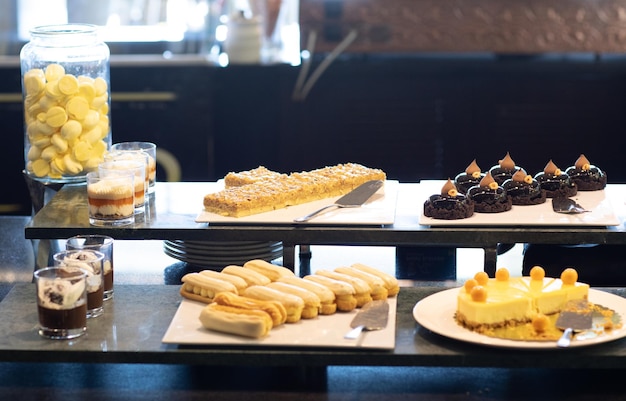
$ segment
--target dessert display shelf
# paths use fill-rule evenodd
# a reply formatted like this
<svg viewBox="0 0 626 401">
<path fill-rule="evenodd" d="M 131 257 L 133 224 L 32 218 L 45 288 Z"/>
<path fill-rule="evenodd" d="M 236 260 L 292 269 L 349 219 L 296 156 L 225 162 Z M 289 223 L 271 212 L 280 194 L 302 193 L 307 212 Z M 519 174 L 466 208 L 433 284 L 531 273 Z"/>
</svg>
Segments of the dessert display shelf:
<svg viewBox="0 0 626 401">
<path fill-rule="evenodd" d="M 117 228 L 90 226 L 87 207 L 87 194 L 84 185 L 64 185 L 32 219 L 25 229 L 26 239 L 60 239 L 79 234 L 105 234 L 117 239 L 189 240 L 202 241 L 282 241 L 284 250 L 283 263 L 293 268 L 295 255 L 293 250 L 296 245 L 315 245 L 450 246 L 462 248 L 485 248 L 485 269 L 491 273 L 495 272 L 495 252 L 497 243 L 573 244 L 626 244 L 626 230 L 624 226 L 626 193 L 626 184 L 609 184 L 605 190 L 613 208 L 613 213 L 619 221 L 617 225 L 527 225 L 521 218 L 514 224 L 483 225 L 477 226 L 465 225 L 433 226 L 420 224 L 423 204 L 432 188 L 418 183 L 398 183 L 393 225 L 362 225 L 358 224 L 330 225 L 317 224 L 314 219 L 310 224 L 255 224 L 225 225 L 195 222 L 202 209 L 203 195 L 220 187 L 216 182 L 179 182 L 167 183 L 159 182 L 146 208 L 146 213 L 131 225 Z"/>
<path fill-rule="evenodd" d="M 320 367 L 338 365 L 371 366 L 505 367 L 510 368 L 626 368 L 626 340 L 621 339 L 588 347 L 566 350 L 525 350 L 507 349 L 505 355 L 502 349 L 453 339 L 433 333 L 417 323 L 413 315 L 414 306 L 421 300 L 448 288 L 444 287 L 403 287 L 397 298 L 395 345 L 392 350 L 361 348 L 342 349 L 262 346 L 250 347 L 215 345 L 185 345 L 163 344 L 163 336 L 175 315 L 181 299 L 177 286 L 155 285 L 121 285 L 117 287 L 115 297 L 106 304 L 104 315 L 89 321 L 87 335 L 73 341 L 51 341 L 40 337 L 37 332 L 37 317 L 34 285 L 29 283 L 17 284 L 0 304 L 0 360 L 14 362 L 74 362 L 213 365 L 218 366 L 289 366 Z M 614 295 L 624 296 L 624 289 L 609 289 Z"/>
<path fill-rule="evenodd" d="M 614 214 L 619 221 L 617 225 L 576 225 L 576 223 L 555 225 L 528 225 L 521 219 L 515 224 L 482 225 L 478 226 L 464 225 L 431 226 L 419 224 L 424 201 L 430 194 L 432 188 L 418 183 L 398 183 L 393 224 L 377 225 L 348 224 L 342 225 L 297 224 L 244 224 L 240 225 L 203 223 L 195 222 L 202 209 L 202 199 L 205 194 L 219 187 L 218 183 L 194 182 L 160 183 L 156 185 L 155 195 L 150 200 L 145 214 L 132 225 L 118 228 L 103 228 L 89 225 L 85 187 L 80 185 L 66 185 L 37 213 L 24 230 L 27 239 L 60 239 L 87 233 L 108 235 L 118 239 L 190 240 L 203 241 L 282 241 L 285 253 L 283 258 L 285 266 L 293 266 L 293 248 L 297 245 L 447 246 L 485 249 L 485 265 L 487 270 L 495 271 L 495 250 L 498 243 L 579 244 L 626 244 L 626 229 L 623 222 L 625 216 L 626 184 L 609 184 L 605 192 L 610 199 Z"/>
</svg>

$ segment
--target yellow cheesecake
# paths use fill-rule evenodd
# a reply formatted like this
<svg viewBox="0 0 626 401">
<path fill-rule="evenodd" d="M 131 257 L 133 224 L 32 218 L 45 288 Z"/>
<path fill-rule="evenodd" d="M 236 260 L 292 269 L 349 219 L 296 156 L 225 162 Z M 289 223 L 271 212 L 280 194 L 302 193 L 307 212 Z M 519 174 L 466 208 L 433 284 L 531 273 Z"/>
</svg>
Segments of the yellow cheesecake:
<svg viewBox="0 0 626 401">
<path fill-rule="evenodd" d="M 483 274 L 467 281 L 464 286 L 460 288 L 457 298 L 456 320 L 462 325 L 470 329 L 480 332 L 489 329 L 508 326 L 513 326 L 529 322 L 539 314 L 548 315 L 560 312 L 567 301 L 577 299 L 587 299 L 589 285 L 577 281 L 577 274 L 575 270 L 570 268 L 564 270 L 560 278 L 545 277 L 545 273 L 541 267 L 537 266 L 531 270 L 531 275 L 523 277 L 509 277 L 508 271 L 503 268 L 498 270 L 495 278 L 488 278 Z"/>
</svg>

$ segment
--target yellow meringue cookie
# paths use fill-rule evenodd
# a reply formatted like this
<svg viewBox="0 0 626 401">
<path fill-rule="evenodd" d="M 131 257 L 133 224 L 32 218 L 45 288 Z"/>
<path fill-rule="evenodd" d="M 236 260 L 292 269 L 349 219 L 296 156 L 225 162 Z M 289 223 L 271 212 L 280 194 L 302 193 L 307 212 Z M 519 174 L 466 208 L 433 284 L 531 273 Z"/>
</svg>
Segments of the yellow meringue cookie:
<svg viewBox="0 0 626 401">
<path fill-rule="evenodd" d="M 82 133 L 83 127 L 78 121 L 74 120 L 69 120 L 62 126 L 60 131 L 63 138 L 69 141 L 77 138 Z"/>
<path fill-rule="evenodd" d="M 88 131 L 84 133 L 80 136 L 81 140 L 83 140 L 89 143 L 90 144 L 92 144 L 96 142 L 101 139 L 102 139 L 102 130 L 100 126 L 95 126 L 95 127 Z"/>
<path fill-rule="evenodd" d="M 65 108 L 68 115 L 75 119 L 80 120 L 85 118 L 89 110 L 89 104 L 85 98 L 79 96 L 75 96 L 70 99 L 67 103 Z"/>
<path fill-rule="evenodd" d="M 50 109 L 51 107 L 58 106 L 59 104 L 57 100 L 48 96 L 45 96 L 41 97 L 38 103 L 41 110 L 45 112 L 46 111 Z"/>
<path fill-rule="evenodd" d="M 39 159 L 34 161 L 28 165 L 30 171 L 32 171 L 35 175 L 39 177 L 43 177 L 48 175 L 50 171 L 50 168 L 49 163 L 42 159 Z"/>
<path fill-rule="evenodd" d="M 63 159 L 65 166 L 66 172 L 75 175 L 83 171 L 83 167 L 82 164 L 72 158 L 70 154 L 66 154 L 63 158 Z"/>
<path fill-rule="evenodd" d="M 43 92 L 45 88 L 45 76 L 43 70 L 39 69 L 32 69 L 24 74 L 24 81 L 25 93 L 30 96 L 33 95 L 37 95 Z"/>
<path fill-rule="evenodd" d="M 45 92 L 46 96 L 57 101 L 63 97 L 63 95 L 60 91 L 58 87 L 58 81 L 51 81 L 53 82 L 48 82 L 46 83 Z"/>
<path fill-rule="evenodd" d="M 54 63 L 52 63 L 47 66 L 45 70 L 45 77 L 47 81 L 55 81 L 59 79 L 64 75 L 65 75 L 65 69 L 62 65 Z"/>
<path fill-rule="evenodd" d="M 74 146 L 73 149 L 73 156 L 76 160 L 80 162 L 84 162 L 88 160 L 90 156 L 91 152 L 91 147 L 89 143 L 83 140 L 79 140 Z"/>
<path fill-rule="evenodd" d="M 57 158 L 58 153 L 55 147 L 51 145 L 43 149 L 41 153 L 41 158 L 47 162 L 49 162 L 55 158 L 56 156 Z"/>
<path fill-rule="evenodd" d="M 60 133 L 56 133 L 51 136 L 50 141 L 53 146 L 57 149 L 58 153 L 65 153 L 68 149 L 68 144 L 67 140 L 64 139 Z"/>
<path fill-rule="evenodd" d="M 36 134 L 31 138 L 30 139 L 30 143 L 36 147 L 44 148 L 51 144 L 51 137 L 47 135 L 37 134 Z"/>
<path fill-rule="evenodd" d="M 108 94 L 104 94 L 96 97 L 91 101 L 90 106 L 93 109 L 97 110 L 101 108 L 102 106 L 108 102 Z"/>
<path fill-rule="evenodd" d="M 100 121 L 100 114 L 95 110 L 89 110 L 86 115 L 82 122 L 82 127 L 85 129 L 90 129 L 96 126 Z"/>
<path fill-rule="evenodd" d="M 107 81 L 100 77 L 98 77 L 94 79 L 94 87 L 96 91 L 96 95 L 99 96 L 103 95 L 107 95 L 108 87 Z"/>
<path fill-rule="evenodd" d="M 78 92 L 79 96 L 85 98 L 90 104 L 93 99 L 94 99 L 96 95 L 96 91 L 92 82 L 80 82 L 79 84 L 79 88 Z"/>
<path fill-rule="evenodd" d="M 28 151 L 27 156 L 27 160 L 32 161 L 39 159 L 41 155 L 41 148 L 40 148 L 37 146 L 31 146 Z"/>
<path fill-rule="evenodd" d="M 63 175 L 65 172 L 65 164 L 62 156 L 60 156 L 50 161 L 50 165 L 51 173 L 54 175 Z"/>
<path fill-rule="evenodd" d="M 46 122 L 49 126 L 57 128 L 60 127 L 66 123 L 68 119 L 68 115 L 63 108 L 59 106 L 55 106 L 48 110 L 46 114 Z"/>
<path fill-rule="evenodd" d="M 73 95 L 77 93 L 79 89 L 79 83 L 76 77 L 70 74 L 66 74 L 59 79 L 58 84 L 58 88 L 61 93 L 65 95 Z"/>
</svg>

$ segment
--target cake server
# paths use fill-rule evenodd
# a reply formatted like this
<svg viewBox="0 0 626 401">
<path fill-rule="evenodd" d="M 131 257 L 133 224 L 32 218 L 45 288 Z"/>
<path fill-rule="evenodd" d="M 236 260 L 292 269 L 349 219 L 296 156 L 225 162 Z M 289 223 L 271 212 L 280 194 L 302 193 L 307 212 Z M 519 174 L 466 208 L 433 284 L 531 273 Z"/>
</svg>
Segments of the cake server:
<svg viewBox="0 0 626 401">
<path fill-rule="evenodd" d="M 572 199 L 565 197 L 556 197 L 552 199 L 552 206 L 554 211 L 558 213 L 571 214 L 576 214 L 580 213 L 591 212 L 590 210 L 587 210 L 577 203 Z"/>
<path fill-rule="evenodd" d="M 371 301 L 362 306 L 360 310 L 353 319 L 350 325 L 353 329 L 344 335 L 344 338 L 349 339 L 358 339 L 363 331 L 380 330 L 386 328 L 388 321 L 389 309 L 389 305 L 386 300 L 374 300 L 376 301 Z"/>
<path fill-rule="evenodd" d="M 577 341 L 582 341 L 591 339 L 608 334 L 614 329 L 622 327 L 622 318 L 620 314 L 613 310 L 602 305 L 591 303 L 585 300 L 572 300 L 567 303 L 557 319 L 556 327 L 564 331 L 562 338 L 557 341 L 557 346 L 562 347 L 566 347 L 570 345 L 571 338 L 575 337 Z"/>
<path fill-rule="evenodd" d="M 356 208 L 361 206 L 375 193 L 383 186 L 384 182 L 381 180 L 373 180 L 362 184 L 347 194 L 338 199 L 335 203 L 326 206 L 304 216 L 296 218 L 293 221 L 299 223 L 308 221 L 323 212 L 331 208 Z"/>
<path fill-rule="evenodd" d="M 556 323 L 556 327 L 561 330 L 564 330 L 562 335 L 557 342 L 557 347 L 568 347 L 574 334 L 574 333 L 591 329 L 593 326 L 593 307 L 587 300 L 573 300 L 567 302 L 565 306 L 558 316 Z"/>
</svg>

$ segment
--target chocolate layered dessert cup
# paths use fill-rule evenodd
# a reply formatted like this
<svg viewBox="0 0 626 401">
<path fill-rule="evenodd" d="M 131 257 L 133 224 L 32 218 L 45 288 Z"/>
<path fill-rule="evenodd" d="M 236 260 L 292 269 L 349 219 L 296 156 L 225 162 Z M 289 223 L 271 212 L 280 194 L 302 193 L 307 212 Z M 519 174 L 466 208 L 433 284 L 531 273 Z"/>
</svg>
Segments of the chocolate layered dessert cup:
<svg viewBox="0 0 626 401">
<path fill-rule="evenodd" d="M 68 270 L 64 268 L 49 267 L 35 271 L 35 280 L 37 291 L 37 302 L 39 326 L 39 334 L 44 337 L 55 339 L 73 339 L 83 334 L 86 330 L 87 308 L 85 276 L 84 272 L 72 268 Z"/>
<path fill-rule="evenodd" d="M 104 257 L 103 264 L 104 292 L 104 301 L 108 300 L 113 297 L 114 289 L 113 245 L 113 238 L 105 235 L 92 234 L 94 235 L 77 235 L 72 237 L 67 240 L 66 245 L 66 250 L 79 250 L 83 249 L 90 250 L 94 250 L 103 253 Z"/>
<path fill-rule="evenodd" d="M 481 172 L 481 170 L 476 161 L 475 158 L 466 169 L 463 173 L 459 173 L 454 179 L 454 183 L 458 192 L 462 194 L 466 194 L 470 187 L 478 185 L 485 174 Z"/>
<path fill-rule="evenodd" d="M 545 167 L 543 171 L 536 174 L 535 178 L 541 187 L 546 193 L 546 198 L 569 197 L 576 195 L 578 189 L 576 184 L 571 180 L 568 174 L 562 171 L 557 166 L 551 159 Z"/>
<path fill-rule="evenodd" d="M 488 172 L 478 185 L 471 187 L 468 191 L 467 195 L 470 200 L 474 202 L 474 211 L 478 213 L 501 213 L 512 209 L 512 197 L 495 181 L 490 172 Z"/>
<path fill-rule="evenodd" d="M 60 252 L 54 255 L 55 265 L 65 267 L 68 269 L 77 269 L 83 271 L 86 275 L 87 303 L 87 318 L 94 318 L 100 316 L 103 312 L 104 290 L 103 265 L 104 256 L 101 252 L 90 250 L 71 250 Z"/>
<path fill-rule="evenodd" d="M 490 168 L 489 172 L 493 178 L 493 179 L 498 185 L 502 185 L 505 181 L 512 178 L 513 174 L 519 169 L 513 160 L 508 151 L 504 158 L 498 161 L 498 164 Z"/>
<path fill-rule="evenodd" d="M 524 169 L 520 168 L 516 172 L 511 179 L 505 181 L 502 186 L 505 191 L 511 198 L 513 205 L 534 205 L 544 203 L 546 200 L 546 192 L 541 187 L 538 181 L 530 175 L 528 175 Z"/>
<path fill-rule="evenodd" d="M 474 203 L 464 195 L 459 193 L 449 178 L 442 188 L 441 193 L 431 195 L 428 200 L 424 202 L 424 215 L 431 218 L 448 220 L 463 219 L 472 216 L 474 212 Z"/>
<path fill-rule="evenodd" d="M 591 164 L 582 153 L 573 166 L 567 168 L 566 171 L 572 181 L 576 184 L 579 191 L 593 191 L 605 189 L 607 182 L 607 174 L 596 166 Z"/>
</svg>

